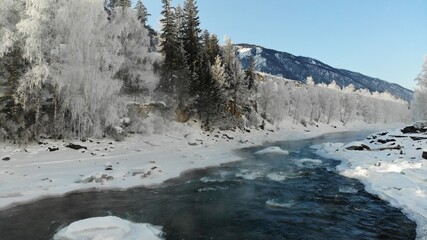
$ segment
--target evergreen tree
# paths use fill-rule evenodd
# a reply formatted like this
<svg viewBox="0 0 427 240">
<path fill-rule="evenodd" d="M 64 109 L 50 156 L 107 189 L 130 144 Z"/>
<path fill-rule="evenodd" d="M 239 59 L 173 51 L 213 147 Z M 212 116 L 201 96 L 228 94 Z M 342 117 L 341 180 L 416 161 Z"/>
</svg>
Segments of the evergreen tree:
<svg viewBox="0 0 427 240">
<path fill-rule="evenodd" d="M 247 87 L 244 81 L 244 73 L 241 66 L 240 62 L 236 56 L 236 51 L 234 46 L 231 40 L 227 38 L 226 41 L 226 46 L 224 47 L 223 54 L 224 63 L 225 71 L 225 82 L 224 86 L 227 93 L 229 104 L 229 110 L 231 114 L 236 116 L 242 113 L 240 105 L 244 104 L 245 98 L 247 94 L 245 90 Z"/>
<path fill-rule="evenodd" d="M 221 47 L 220 47 L 218 38 L 216 34 L 211 34 L 210 37 L 209 41 L 210 43 L 210 49 L 208 52 L 210 59 L 210 60 L 212 64 L 215 60 L 217 56 L 221 54 Z"/>
<path fill-rule="evenodd" d="M 184 12 L 180 4 L 178 4 L 178 5 L 175 9 L 174 14 L 175 12 L 175 31 L 177 34 L 177 41 L 181 43 L 182 44 L 184 44 L 184 32 L 185 28 L 184 27 L 185 21 L 185 17 Z M 183 48 L 184 52 L 186 51 Z"/>
<path fill-rule="evenodd" d="M 220 48 L 218 39 L 216 35 L 214 34 L 211 35 L 208 30 L 204 30 L 202 36 L 203 41 L 203 45 L 205 48 L 207 55 L 208 53 L 209 60 L 211 63 L 212 64 L 214 63 L 216 58 L 220 53 Z"/>
<path fill-rule="evenodd" d="M 251 90 L 254 86 L 255 76 L 256 78 L 255 73 L 256 69 L 255 68 L 255 60 L 252 54 L 249 60 L 249 65 L 247 69 L 245 71 L 245 78 L 247 82 L 248 86 L 248 89 Z"/>
<path fill-rule="evenodd" d="M 197 67 L 203 66 L 203 64 L 199 64 L 200 58 L 201 57 L 200 53 L 202 49 L 201 39 L 200 35 L 201 31 L 200 26 L 200 22 L 198 14 L 198 10 L 195 0 L 186 0 L 184 3 L 184 12 L 183 41 L 184 49 L 186 53 L 187 64 L 189 67 L 191 75 L 191 91 L 192 95 L 197 95 L 198 89 L 201 85 L 197 83 L 198 79 L 197 72 L 198 72 Z"/>
<path fill-rule="evenodd" d="M 221 89 L 221 85 L 214 79 L 208 55 L 203 49 L 200 55 L 200 59 L 198 68 L 199 70 L 198 74 L 199 78 L 199 93 L 198 97 L 196 101 L 196 107 L 198 111 L 199 115 L 201 119 L 205 123 L 205 127 L 209 129 L 211 125 L 220 114 L 224 102 Z"/>
<path fill-rule="evenodd" d="M 15 46 L 0 59 L 0 133 L 0 140 L 7 138 L 15 142 L 20 142 L 24 136 L 27 126 L 32 125 L 31 120 L 33 120 L 30 116 L 23 111 L 22 105 L 15 101 L 17 88 L 19 84 L 19 79 L 23 76 L 29 64 L 22 57 L 22 52 L 19 46 Z"/>
<path fill-rule="evenodd" d="M 131 7 L 131 0 L 106 0 L 106 4 L 104 4 L 104 8 L 106 8 L 109 15 L 112 13 L 110 12 L 116 8 L 116 7 L 129 8 Z"/>
<path fill-rule="evenodd" d="M 177 93 L 178 103 L 178 108 L 182 110 L 184 110 L 189 107 L 189 101 L 190 95 L 189 93 L 190 89 L 190 85 L 189 81 L 190 77 L 190 72 L 187 65 L 186 60 L 184 48 L 182 42 L 180 42 L 179 45 L 179 50 L 177 54 L 177 66 L 182 66 L 178 69 L 176 69 L 175 89 L 176 95 Z"/>
<path fill-rule="evenodd" d="M 143 3 L 142 0 L 138 0 L 136 4 L 135 9 L 137 13 L 138 20 L 143 24 L 143 26 L 147 27 L 148 26 L 147 24 L 148 16 L 150 16 L 150 15 L 147 10 L 147 9 Z"/>
<path fill-rule="evenodd" d="M 177 61 L 177 55 L 179 51 L 179 42 L 177 38 L 177 34 L 175 22 L 175 15 L 172 9 L 170 0 L 162 0 L 163 4 L 162 17 L 161 21 L 162 27 L 160 37 L 160 42 L 161 52 L 164 58 L 163 63 L 161 69 L 161 77 L 158 88 L 162 91 L 169 93 L 172 93 L 174 84 L 174 73 L 177 68 L 178 70 Z"/>
</svg>

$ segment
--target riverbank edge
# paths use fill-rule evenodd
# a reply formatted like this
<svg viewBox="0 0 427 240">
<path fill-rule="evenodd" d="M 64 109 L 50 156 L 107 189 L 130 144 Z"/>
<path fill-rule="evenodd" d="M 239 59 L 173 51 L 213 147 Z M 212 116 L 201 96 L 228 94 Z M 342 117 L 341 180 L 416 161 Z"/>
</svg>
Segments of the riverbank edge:
<svg viewBox="0 0 427 240">
<path fill-rule="evenodd" d="M 328 143 L 322 144 L 316 152 L 320 156 L 333 159 L 340 161 L 340 164 L 336 166 L 337 173 L 345 177 L 352 178 L 362 183 L 366 192 L 376 196 L 388 203 L 393 207 L 399 209 L 410 219 L 416 223 L 417 240 L 427 240 L 427 204 L 421 199 L 413 199 L 409 202 L 406 200 L 415 197 L 406 192 L 399 195 L 388 190 L 396 191 L 407 190 L 403 188 L 407 183 L 406 177 L 412 169 L 410 166 L 406 168 L 402 167 L 403 170 L 399 171 L 395 169 L 385 170 L 380 167 L 387 169 L 387 163 L 394 167 L 408 163 L 414 165 L 418 164 L 422 161 L 421 154 L 418 158 L 401 157 L 394 159 L 388 152 L 381 154 L 381 151 L 349 151 L 346 147 L 364 144 L 369 147 L 373 147 L 373 142 L 372 138 L 367 136 L 367 138 L 361 141 L 344 144 L 340 143 Z M 401 134 L 400 128 L 391 128 L 385 131 L 379 131 L 370 136 L 383 136 L 384 139 Z M 418 147 L 411 144 L 405 144 L 396 137 L 397 141 L 392 145 L 402 146 L 406 154 L 414 151 Z M 427 192 L 427 182 L 417 186 L 421 194 Z M 391 175 L 393 174 L 400 175 L 403 177 L 391 177 L 393 181 L 389 181 L 387 174 Z M 381 175 L 375 175 L 376 170 Z M 421 168 L 426 164 L 421 163 Z M 413 175 L 414 179 L 419 176 Z M 425 198 L 425 195 L 420 197 Z M 377 170 L 374 168 L 381 168 Z"/>
</svg>

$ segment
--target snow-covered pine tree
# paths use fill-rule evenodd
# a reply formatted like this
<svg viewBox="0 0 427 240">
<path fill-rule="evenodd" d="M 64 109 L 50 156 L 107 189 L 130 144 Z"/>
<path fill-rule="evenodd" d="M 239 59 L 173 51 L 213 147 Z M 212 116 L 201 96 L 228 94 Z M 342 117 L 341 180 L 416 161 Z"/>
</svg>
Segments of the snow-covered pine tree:
<svg viewBox="0 0 427 240">
<path fill-rule="evenodd" d="M 218 39 L 216 35 L 214 34 L 211 35 L 208 30 L 204 30 L 202 36 L 203 41 L 203 45 L 205 48 L 206 52 L 208 55 L 210 63 L 212 64 L 214 63 L 216 58 L 220 53 L 220 48 Z"/>
<path fill-rule="evenodd" d="M 148 16 L 150 16 L 150 15 L 147 10 L 147 9 L 143 3 L 142 0 L 138 0 L 135 6 L 135 8 L 137 15 L 138 19 L 143 25 L 143 26 L 147 27 L 147 24 Z"/>
<path fill-rule="evenodd" d="M 198 83 L 197 84 L 198 79 L 197 72 L 204 71 L 196 68 L 204 65 L 197 63 L 202 60 L 198 59 L 201 57 L 200 53 L 202 50 L 200 22 L 198 14 L 198 10 L 196 0 L 185 0 L 184 5 L 184 16 L 183 37 L 183 41 L 184 49 L 186 53 L 187 64 L 190 70 L 191 75 L 190 86 L 190 94 L 195 97 L 200 89 L 197 88 L 202 86 Z"/>
<path fill-rule="evenodd" d="M 175 22 L 175 15 L 171 6 L 171 0 L 162 0 L 163 4 L 162 17 L 161 21 L 162 27 L 160 35 L 160 51 L 164 58 L 161 69 L 161 76 L 160 81 L 158 87 L 159 90 L 168 93 L 172 93 L 174 88 L 175 82 L 175 70 L 178 69 L 177 62 L 177 56 L 179 52 L 179 46 L 178 35 Z"/>
<path fill-rule="evenodd" d="M 185 54 L 184 47 L 182 42 L 179 42 L 179 53 L 178 51 L 176 60 L 177 66 L 181 66 L 180 68 L 176 70 L 175 91 L 178 101 L 178 109 L 182 110 L 183 111 L 187 111 L 190 105 L 191 105 L 190 96 L 190 81 L 189 83 L 190 75 L 190 71 L 187 65 Z"/>
<path fill-rule="evenodd" d="M 421 72 L 416 80 L 417 80 L 417 86 L 415 90 L 414 97 L 411 108 L 412 116 L 413 119 L 417 121 L 420 120 L 427 120 L 427 55 L 424 59 L 424 63 Z"/>
<path fill-rule="evenodd" d="M 198 83 L 200 84 L 197 100 L 196 98 L 196 106 L 200 119 L 204 122 L 204 126 L 208 129 L 216 122 L 222 114 L 222 107 L 224 103 L 224 99 L 222 95 L 221 86 L 218 81 L 214 79 L 208 55 L 205 49 L 206 48 L 202 48 L 200 59 L 202 60 L 197 63 L 201 65 L 198 67 L 199 71 L 198 73 L 199 79 Z M 218 75 L 214 77 L 219 77 Z"/>
<path fill-rule="evenodd" d="M 191 73 L 189 67 L 187 63 L 186 53 L 184 49 L 183 37 L 184 31 L 185 18 L 183 10 L 179 3 L 174 12 L 175 18 L 175 28 L 177 47 L 177 51 L 175 55 L 175 66 L 174 73 L 175 71 L 174 88 L 174 92 L 178 100 L 178 109 L 181 111 L 187 111 L 191 104 L 190 95 L 190 85 Z"/>
<path fill-rule="evenodd" d="M 182 46 L 184 43 L 184 29 L 185 19 L 184 12 L 180 4 L 178 4 L 175 8 L 174 15 L 175 13 L 175 31 L 177 35 L 177 40 Z M 183 46 L 184 55 L 185 53 L 184 47 Z"/>
<path fill-rule="evenodd" d="M 116 7 L 129 8 L 131 7 L 131 0 L 116 0 L 116 4 L 115 7 Z"/>
<path fill-rule="evenodd" d="M 223 49 L 223 58 L 225 70 L 225 85 L 224 83 L 225 90 L 228 100 L 228 110 L 232 115 L 237 116 L 242 114 L 242 107 L 247 99 L 247 95 L 245 90 L 247 90 L 247 86 L 244 82 L 244 73 L 240 62 L 236 56 L 236 51 L 235 47 L 230 39 L 226 37 L 225 41 L 225 45 Z"/>
<path fill-rule="evenodd" d="M 249 60 L 249 65 L 247 69 L 245 71 L 245 79 L 247 82 L 248 88 L 250 91 L 254 87 L 256 75 L 255 73 L 256 71 L 255 60 L 252 54 Z"/>
</svg>

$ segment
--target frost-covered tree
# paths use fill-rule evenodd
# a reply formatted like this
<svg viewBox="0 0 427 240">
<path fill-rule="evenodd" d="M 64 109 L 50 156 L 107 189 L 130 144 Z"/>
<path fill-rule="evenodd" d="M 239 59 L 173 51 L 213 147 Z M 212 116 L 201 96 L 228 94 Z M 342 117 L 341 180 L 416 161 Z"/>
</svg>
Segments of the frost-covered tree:
<svg viewBox="0 0 427 240">
<path fill-rule="evenodd" d="M 236 50 L 230 38 L 225 38 L 225 45 L 223 49 L 223 58 L 225 70 L 225 83 L 224 85 L 226 94 L 228 98 L 228 104 L 230 113 L 234 115 L 238 115 L 242 113 L 241 109 L 245 102 L 248 96 L 247 93 L 247 86 L 244 80 L 244 72 L 239 61 L 236 56 Z"/>
<path fill-rule="evenodd" d="M 211 68 L 212 70 L 212 76 L 215 81 L 222 87 L 225 81 L 225 69 L 220 56 L 218 55 L 217 55 L 213 64 Z"/>
<path fill-rule="evenodd" d="M 42 104 L 46 99 L 44 86 L 49 83 L 51 74 L 49 64 L 51 60 L 50 55 L 51 48 L 55 35 L 52 24 L 50 24 L 53 20 L 57 3 L 55 0 L 25 0 L 25 8 L 21 13 L 20 20 L 16 25 L 16 35 L 18 40 L 21 44 L 24 59 L 28 60 L 29 67 L 25 74 L 20 78 L 17 90 L 16 100 L 21 104 L 25 110 L 34 112 L 34 124 L 31 130 L 35 138 L 41 127 Z"/>
<path fill-rule="evenodd" d="M 123 9 L 113 10 L 111 16 L 111 20 L 109 24 L 110 31 L 117 33 L 117 36 L 112 36 L 119 39 L 122 47 L 119 53 L 124 59 L 119 71 L 117 72 L 116 77 L 124 81 L 124 89 L 126 93 L 135 92 L 139 92 L 143 91 L 147 94 L 152 92 L 158 84 L 157 77 L 154 73 L 153 64 L 157 60 L 157 55 L 149 50 L 150 46 L 150 39 L 148 35 L 148 31 L 143 24 L 140 24 L 137 13 L 128 8 L 121 8 Z"/>
<path fill-rule="evenodd" d="M 107 5 L 111 11 L 113 9 L 116 7 L 122 7 L 127 8 L 131 7 L 131 0 L 106 0 L 108 1 Z"/>
<path fill-rule="evenodd" d="M 260 82 L 258 100 L 262 117 L 275 124 L 280 124 L 281 120 L 291 119 L 294 123 L 309 124 L 317 124 L 317 122 L 322 122 L 328 124 L 335 124 L 340 123 L 345 125 L 349 122 L 358 120 L 370 123 L 397 122 L 404 122 L 408 120 L 409 112 L 407 103 L 392 96 L 388 93 L 371 93 L 366 90 L 359 90 L 355 91 L 353 86 L 348 86 L 341 89 L 334 83 L 329 85 L 323 84 L 314 84 L 311 78 L 307 78 L 307 85 L 302 85 L 294 81 L 264 75 L 264 81 Z"/>
<path fill-rule="evenodd" d="M 123 84 L 137 90 L 153 90 L 157 78 L 153 74 L 152 65 L 154 53 L 148 51 L 149 42 L 146 29 L 137 17 L 137 13 L 130 9 L 130 1 L 78 0 L 71 1 L 63 0 L 0 0 L 0 90 L 7 99 L 3 98 L 1 110 L 8 109 L 6 116 L 0 111 L 1 133 L 6 126 L 8 134 L 24 138 L 37 138 L 40 133 L 54 136 L 99 137 L 104 135 L 107 129 L 119 123 L 119 117 L 124 116 L 126 108 L 122 104 L 119 92 Z M 23 126 L 30 135 L 23 136 L 19 130 Z M 106 12 L 106 4 L 110 4 L 114 7 Z M 13 114 L 22 118 L 12 118 Z M 9 122 L 2 121 L 9 117 Z M 14 126 L 10 121 L 17 122 Z M 3 87 L 5 81 L 7 86 Z"/>
<path fill-rule="evenodd" d="M 102 0 L 89 1 L 85 0 L 64 1 L 65 3 L 58 10 L 55 21 L 56 31 L 58 33 L 57 44 L 54 50 L 54 55 L 57 61 L 54 65 L 55 71 L 56 86 L 60 93 L 60 111 L 57 115 L 57 122 L 64 128 L 65 132 L 72 132 L 74 136 L 83 137 L 94 136 L 99 137 L 103 136 L 107 127 L 117 125 L 122 109 L 121 102 L 118 98 L 118 94 L 122 86 L 122 81 L 113 79 L 113 77 L 125 59 L 120 53 L 122 45 L 118 37 L 122 33 L 115 27 L 111 27 L 104 12 Z"/>
<path fill-rule="evenodd" d="M 412 112 L 412 118 L 415 120 L 427 120 L 427 55 L 424 60 L 424 62 L 421 73 L 420 74 L 417 79 L 417 86 L 415 90 L 414 97 L 411 108 Z"/>
<path fill-rule="evenodd" d="M 17 32 L 16 25 L 20 20 L 21 14 L 25 10 L 24 6 L 21 1 L 13 0 L 0 0 L 0 57 L 1 57 L 12 49 L 18 39 L 16 33 Z"/>
<path fill-rule="evenodd" d="M 268 114 L 270 110 L 273 106 L 273 98 L 277 95 L 278 87 L 277 83 L 271 80 L 267 80 L 260 86 L 259 91 L 258 99 L 257 99 L 262 112 L 261 115 L 264 119 L 268 119 Z"/>
</svg>

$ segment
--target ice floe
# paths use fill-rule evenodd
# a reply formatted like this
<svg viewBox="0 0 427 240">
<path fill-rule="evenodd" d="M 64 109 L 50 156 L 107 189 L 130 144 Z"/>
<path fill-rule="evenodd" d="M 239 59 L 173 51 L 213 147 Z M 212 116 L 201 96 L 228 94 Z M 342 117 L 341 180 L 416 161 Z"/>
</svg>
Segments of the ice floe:
<svg viewBox="0 0 427 240">
<path fill-rule="evenodd" d="M 276 155 L 289 155 L 289 152 L 286 150 L 284 150 L 277 146 L 271 146 L 273 147 L 268 147 L 262 150 L 260 150 L 254 153 L 257 155 L 275 154 Z"/>
<path fill-rule="evenodd" d="M 53 240 L 135 240 L 139 239 L 150 240 L 157 240 L 162 239 L 162 232 L 161 227 L 150 225 L 152 224 L 140 223 L 134 223 L 112 216 L 105 217 L 97 217 L 80 220 L 70 224 L 70 225 L 58 231 L 54 236 Z"/>
<path fill-rule="evenodd" d="M 289 208 L 295 205 L 295 202 L 293 201 L 285 202 L 281 202 L 276 199 L 270 199 L 266 201 L 266 205 L 270 207 L 279 208 Z"/>
</svg>

